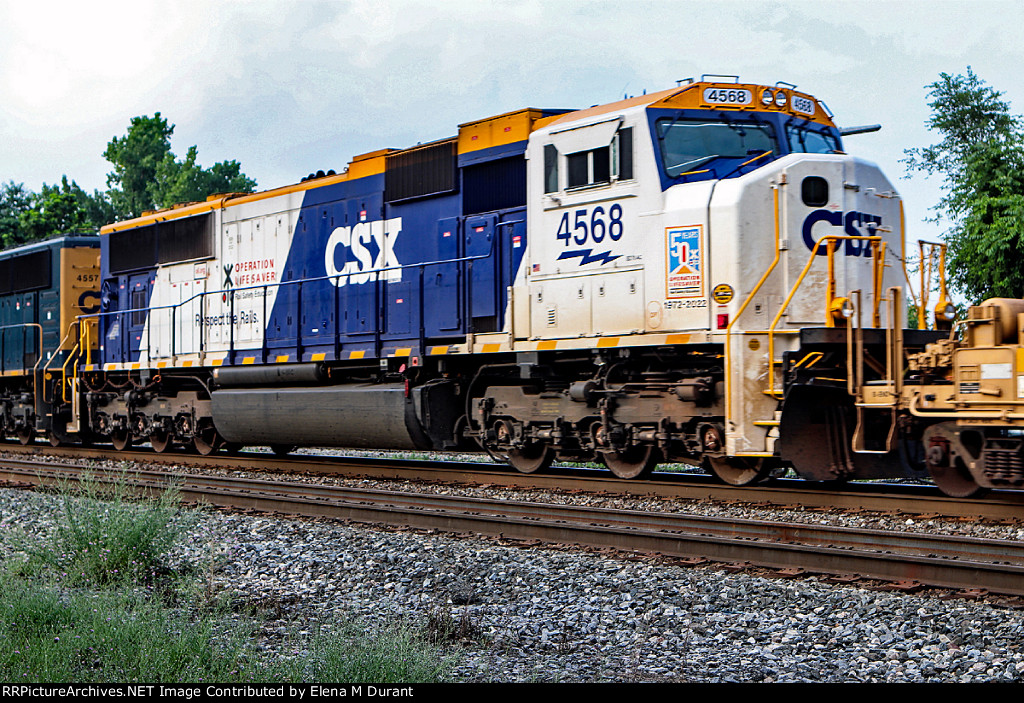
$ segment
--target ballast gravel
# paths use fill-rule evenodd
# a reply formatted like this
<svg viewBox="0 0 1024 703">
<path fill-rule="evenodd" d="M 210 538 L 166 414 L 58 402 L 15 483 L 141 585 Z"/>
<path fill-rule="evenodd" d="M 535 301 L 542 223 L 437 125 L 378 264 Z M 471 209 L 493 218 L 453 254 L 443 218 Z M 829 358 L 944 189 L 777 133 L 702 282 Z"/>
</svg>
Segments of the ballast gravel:
<svg viewBox="0 0 1024 703">
<path fill-rule="evenodd" d="M 576 550 L 517 546 L 500 541 L 354 527 L 335 522 L 202 511 L 188 539 L 174 553 L 173 560 L 209 569 L 213 586 L 244 602 L 263 604 L 273 615 L 261 634 L 260 647 L 278 650 L 296 628 L 326 627 L 354 617 L 370 628 L 401 622 L 422 625 L 431 617 L 464 626 L 468 636 L 454 647 L 461 661 L 455 672 L 458 680 L 496 682 L 553 681 L 788 682 L 1016 681 L 1024 679 L 1024 610 L 992 602 L 940 598 L 935 592 L 912 595 L 829 584 L 808 578 L 789 581 L 699 567 L 674 566 Z M 52 529 L 53 497 L 20 490 L 0 489 L 0 539 L 17 530 L 42 536 Z"/>
</svg>

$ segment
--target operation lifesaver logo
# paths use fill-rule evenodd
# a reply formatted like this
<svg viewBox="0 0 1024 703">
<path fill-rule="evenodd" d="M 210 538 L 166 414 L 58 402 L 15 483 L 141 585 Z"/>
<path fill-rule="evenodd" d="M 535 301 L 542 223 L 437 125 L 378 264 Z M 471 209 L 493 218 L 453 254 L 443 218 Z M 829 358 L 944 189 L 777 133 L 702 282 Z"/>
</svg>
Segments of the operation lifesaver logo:
<svg viewBox="0 0 1024 703">
<path fill-rule="evenodd" d="M 687 298 L 704 297 L 703 279 L 702 243 L 702 225 L 666 228 L 666 293 L 668 298 Z"/>
</svg>

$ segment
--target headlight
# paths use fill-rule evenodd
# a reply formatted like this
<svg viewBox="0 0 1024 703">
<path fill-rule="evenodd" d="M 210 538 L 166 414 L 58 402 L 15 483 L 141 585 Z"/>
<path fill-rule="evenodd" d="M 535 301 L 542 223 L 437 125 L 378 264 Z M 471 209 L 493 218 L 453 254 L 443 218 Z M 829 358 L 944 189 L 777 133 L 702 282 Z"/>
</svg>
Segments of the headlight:
<svg viewBox="0 0 1024 703">
<path fill-rule="evenodd" d="M 852 301 L 846 297 L 838 297 L 832 300 L 829 312 L 834 320 L 838 322 L 844 323 L 854 316 L 855 310 Z"/>
<path fill-rule="evenodd" d="M 773 93 L 770 89 L 765 89 L 762 93 L 761 98 L 762 105 L 769 106 L 772 104 L 775 98 Z"/>
<path fill-rule="evenodd" d="M 778 91 L 775 96 L 775 105 L 780 108 L 782 108 L 786 106 L 788 100 L 786 94 L 782 91 Z"/>
<path fill-rule="evenodd" d="M 936 320 L 941 320 L 945 322 L 953 322 L 956 316 L 956 308 L 952 303 L 946 302 L 947 303 L 942 303 L 936 307 L 935 312 Z"/>
</svg>

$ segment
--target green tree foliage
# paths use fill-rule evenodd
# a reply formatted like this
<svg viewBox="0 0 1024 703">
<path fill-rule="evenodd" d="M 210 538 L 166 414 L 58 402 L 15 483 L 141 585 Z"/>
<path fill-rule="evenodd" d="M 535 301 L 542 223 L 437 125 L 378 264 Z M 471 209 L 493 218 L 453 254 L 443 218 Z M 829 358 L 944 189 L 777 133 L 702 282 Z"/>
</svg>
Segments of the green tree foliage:
<svg viewBox="0 0 1024 703">
<path fill-rule="evenodd" d="M 63 176 L 60 185 L 43 185 L 40 193 L 33 193 L 25 189 L 23 184 L 6 183 L 0 190 L 0 240 L 4 247 L 11 247 L 65 233 L 94 231 L 113 219 L 113 209 L 103 194 L 97 191 L 90 196 L 73 181 L 69 182 L 67 176 Z"/>
<path fill-rule="evenodd" d="M 139 216 L 143 211 L 155 209 L 156 201 L 154 195 L 157 169 L 170 153 L 170 138 L 174 128 L 157 112 L 152 118 L 147 116 L 132 118 L 127 133 L 124 137 L 113 137 L 102 155 L 114 166 L 114 171 L 107 175 L 108 194 L 119 218 L 129 218 Z"/>
<path fill-rule="evenodd" d="M 184 160 L 178 160 L 170 149 L 170 141 L 174 128 L 158 112 L 152 117 L 145 116 L 133 118 L 124 137 L 114 137 L 108 144 L 103 156 L 115 166 L 107 178 L 110 200 L 119 218 L 138 217 L 143 211 L 172 206 L 178 203 L 204 200 L 208 195 L 224 192 L 253 192 L 257 183 L 243 174 L 237 161 L 222 161 L 205 170 L 197 161 L 197 146 L 190 147 Z"/>
<path fill-rule="evenodd" d="M 213 193 L 252 192 L 257 183 L 242 173 L 239 162 L 232 160 L 218 162 L 208 169 L 197 164 L 197 146 L 190 147 L 184 160 L 178 160 L 169 147 L 174 128 L 158 112 L 152 117 L 145 116 L 132 118 L 125 136 L 112 138 L 103 154 L 115 168 L 107 177 L 108 191 L 88 193 L 64 175 L 59 185 L 43 185 L 39 194 L 11 181 L 0 185 L 0 246 L 6 248 L 62 234 L 92 232 L 109 223 L 138 216 L 143 212 L 185 202 L 200 201 Z"/>
<path fill-rule="evenodd" d="M 949 287 L 975 302 L 991 297 L 1024 297 L 1024 182 L 1024 121 L 1018 116 L 1010 115 L 1010 105 L 1001 98 L 1002 94 L 987 85 L 968 67 L 966 75 L 940 74 L 940 79 L 928 86 L 932 116 L 928 122 L 929 128 L 941 136 L 941 141 L 929 147 L 907 150 L 905 162 L 908 169 L 942 177 L 945 194 L 935 207 L 936 221 L 945 220 L 950 224 L 946 234 Z"/>
<path fill-rule="evenodd" d="M 12 180 L 0 186 L 0 244 L 6 247 L 16 244 L 21 236 L 20 221 L 22 216 L 31 209 L 31 199 L 33 194 L 25 189 L 23 184 L 15 184 Z"/>
<path fill-rule="evenodd" d="M 205 200 L 208 195 L 217 193 L 240 192 L 252 192 L 256 185 L 255 181 L 241 173 L 240 164 L 235 160 L 216 163 L 208 169 L 204 169 L 196 163 L 197 157 L 197 146 L 191 146 L 188 151 L 184 161 L 175 160 L 172 154 L 168 154 L 158 168 L 154 187 L 155 201 L 164 207 L 179 203 Z"/>
</svg>

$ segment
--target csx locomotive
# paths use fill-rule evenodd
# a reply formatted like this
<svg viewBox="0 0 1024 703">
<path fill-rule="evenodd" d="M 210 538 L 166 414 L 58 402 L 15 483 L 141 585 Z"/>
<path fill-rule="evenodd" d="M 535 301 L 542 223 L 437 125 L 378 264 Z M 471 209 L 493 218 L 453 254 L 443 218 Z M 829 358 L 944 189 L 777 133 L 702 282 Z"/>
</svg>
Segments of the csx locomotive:
<svg viewBox="0 0 1024 703">
<path fill-rule="evenodd" d="M 357 156 L 342 173 L 318 173 L 294 185 L 255 194 L 222 194 L 104 227 L 99 238 L 98 282 L 79 310 L 20 372 L 44 387 L 34 397 L 23 379 L 4 388 L 5 428 L 26 441 L 39 431 L 58 441 L 110 441 L 118 449 L 146 441 L 158 452 L 185 443 L 204 453 L 244 445 L 269 445 L 281 453 L 300 445 L 445 450 L 480 447 L 524 472 L 542 471 L 555 459 L 603 462 L 617 477 L 645 476 L 658 462 L 684 462 L 703 467 L 727 483 L 743 486 L 788 468 L 813 481 L 932 475 L 943 489 L 958 496 L 1024 482 L 1020 424 L 1024 422 L 1024 357 L 1019 344 L 1021 300 L 972 308 L 964 333 L 904 328 L 905 251 L 902 200 L 878 167 L 845 153 L 841 134 L 823 103 L 785 83 L 770 86 L 705 79 L 583 110 L 524 109 L 460 125 L 456 136 L 404 149 L 385 149 Z M 943 296 L 938 309 L 940 324 L 951 310 Z"/>
</svg>

